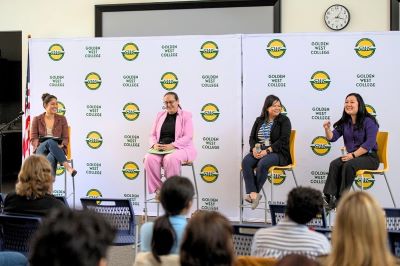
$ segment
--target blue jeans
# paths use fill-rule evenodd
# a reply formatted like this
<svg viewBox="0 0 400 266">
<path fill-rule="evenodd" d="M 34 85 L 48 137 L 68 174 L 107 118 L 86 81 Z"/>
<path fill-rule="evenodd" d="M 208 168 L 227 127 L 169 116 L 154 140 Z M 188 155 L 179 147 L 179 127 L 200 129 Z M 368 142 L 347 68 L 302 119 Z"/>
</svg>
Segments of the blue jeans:
<svg viewBox="0 0 400 266">
<path fill-rule="evenodd" d="M 279 165 L 279 157 L 277 153 L 271 153 L 266 155 L 260 159 L 257 159 L 253 157 L 252 153 L 248 153 L 244 158 L 242 162 L 242 168 L 244 180 L 245 181 L 246 193 L 248 194 L 252 192 L 260 192 L 263 186 L 266 181 L 268 173 L 268 169 L 272 166 Z M 256 168 L 256 173 L 254 173 L 254 168 Z"/>
<path fill-rule="evenodd" d="M 5 266 L 27 266 L 28 264 L 27 258 L 22 254 L 18 252 L 6 251 L 1 251 L 0 254 L 0 265 Z"/>
<path fill-rule="evenodd" d="M 36 154 L 41 154 L 46 156 L 52 167 L 52 173 L 54 177 L 56 172 L 57 166 L 57 162 L 61 162 L 59 163 L 61 164 L 68 160 L 67 159 L 65 155 L 64 150 L 58 146 L 58 144 L 55 140 L 49 139 L 39 144 L 37 151 L 36 149 Z"/>
</svg>

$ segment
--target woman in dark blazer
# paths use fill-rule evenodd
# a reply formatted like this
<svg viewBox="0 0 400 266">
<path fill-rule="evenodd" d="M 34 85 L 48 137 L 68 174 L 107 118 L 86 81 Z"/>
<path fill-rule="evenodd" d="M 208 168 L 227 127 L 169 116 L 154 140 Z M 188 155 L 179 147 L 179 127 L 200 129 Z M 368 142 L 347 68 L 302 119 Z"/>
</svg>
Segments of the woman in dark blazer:
<svg viewBox="0 0 400 266">
<path fill-rule="evenodd" d="M 250 152 L 244 158 L 242 162 L 243 175 L 246 189 L 246 195 L 245 200 L 252 204 L 252 210 L 258 206 L 261 196 L 260 192 L 267 178 L 269 167 L 276 165 L 286 165 L 291 163 L 289 143 L 291 131 L 291 124 L 289 118 L 281 113 L 281 102 L 279 98 L 273 95 L 268 95 L 265 100 L 260 117 L 257 118 L 254 124 L 249 138 Z M 257 170 L 254 172 L 254 167 Z"/>
<path fill-rule="evenodd" d="M 45 93 L 42 96 L 43 106 L 46 111 L 40 115 L 33 118 L 30 137 L 34 153 L 45 155 L 49 161 L 52 167 L 52 173 L 54 177 L 57 166 L 58 161 L 73 177 L 78 173 L 68 162 L 66 156 L 66 151 L 69 141 L 68 124 L 65 117 L 57 114 L 58 105 L 56 96 Z"/>
</svg>

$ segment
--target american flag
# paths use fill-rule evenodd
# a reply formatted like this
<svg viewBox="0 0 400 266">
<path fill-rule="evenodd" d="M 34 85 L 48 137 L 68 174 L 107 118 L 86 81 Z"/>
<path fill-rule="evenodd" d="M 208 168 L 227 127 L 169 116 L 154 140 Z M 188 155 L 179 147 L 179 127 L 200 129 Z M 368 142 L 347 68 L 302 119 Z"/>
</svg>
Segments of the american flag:
<svg viewBox="0 0 400 266">
<path fill-rule="evenodd" d="M 27 70 L 26 83 L 24 109 L 24 127 L 22 145 L 22 155 L 23 159 L 24 159 L 30 155 L 30 74 L 29 53 L 29 43 L 28 45 L 28 59 Z"/>
</svg>

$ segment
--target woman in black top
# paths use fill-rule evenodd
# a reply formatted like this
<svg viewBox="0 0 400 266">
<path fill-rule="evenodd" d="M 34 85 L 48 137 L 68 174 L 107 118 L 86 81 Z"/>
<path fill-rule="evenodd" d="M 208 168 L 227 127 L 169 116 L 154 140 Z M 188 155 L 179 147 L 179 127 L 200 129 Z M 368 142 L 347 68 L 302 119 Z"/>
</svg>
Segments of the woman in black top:
<svg viewBox="0 0 400 266">
<path fill-rule="evenodd" d="M 244 158 L 242 162 L 243 175 L 246 189 L 246 195 L 245 200 L 252 204 L 252 210 L 258 206 L 261 196 L 260 192 L 267 178 L 269 167 L 276 165 L 286 165 L 291 163 L 289 143 L 291 131 L 291 124 L 289 118 L 281 114 L 281 100 L 276 96 L 270 95 L 266 97 L 260 116 L 255 121 L 249 138 L 250 152 Z"/>
<path fill-rule="evenodd" d="M 31 155 L 24 161 L 18 176 L 18 180 L 15 188 L 15 192 L 9 193 L 5 199 L 4 204 L 4 211 L 7 212 L 16 213 L 45 216 L 52 208 L 61 208 L 66 206 L 61 201 L 55 198 L 52 194 L 54 178 L 51 173 L 52 169 L 50 164 L 46 158 L 42 155 Z"/>
</svg>

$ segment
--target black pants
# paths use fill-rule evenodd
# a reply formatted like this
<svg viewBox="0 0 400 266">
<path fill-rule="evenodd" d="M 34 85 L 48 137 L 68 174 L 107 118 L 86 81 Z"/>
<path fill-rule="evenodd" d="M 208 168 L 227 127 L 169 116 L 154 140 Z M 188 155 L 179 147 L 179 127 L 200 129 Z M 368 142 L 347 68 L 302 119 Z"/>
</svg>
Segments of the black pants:
<svg viewBox="0 0 400 266">
<path fill-rule="evenodd" d="M 329 171 L 325 185 L 323 190 L 324 194 L 328 194 L 334 196 L 338 198 L 342 196 L 343 192 L 350 188 L 355 178 L 356 172 L 361 169 L 366 169 L 373 170 L 379 168 L 379 160 L 377 154 L 374 152 L 370 153 L 367 153 L 359 157 L 343 162 L 340 157 L 334 160 L 330 164 Z"/>
</svg>

